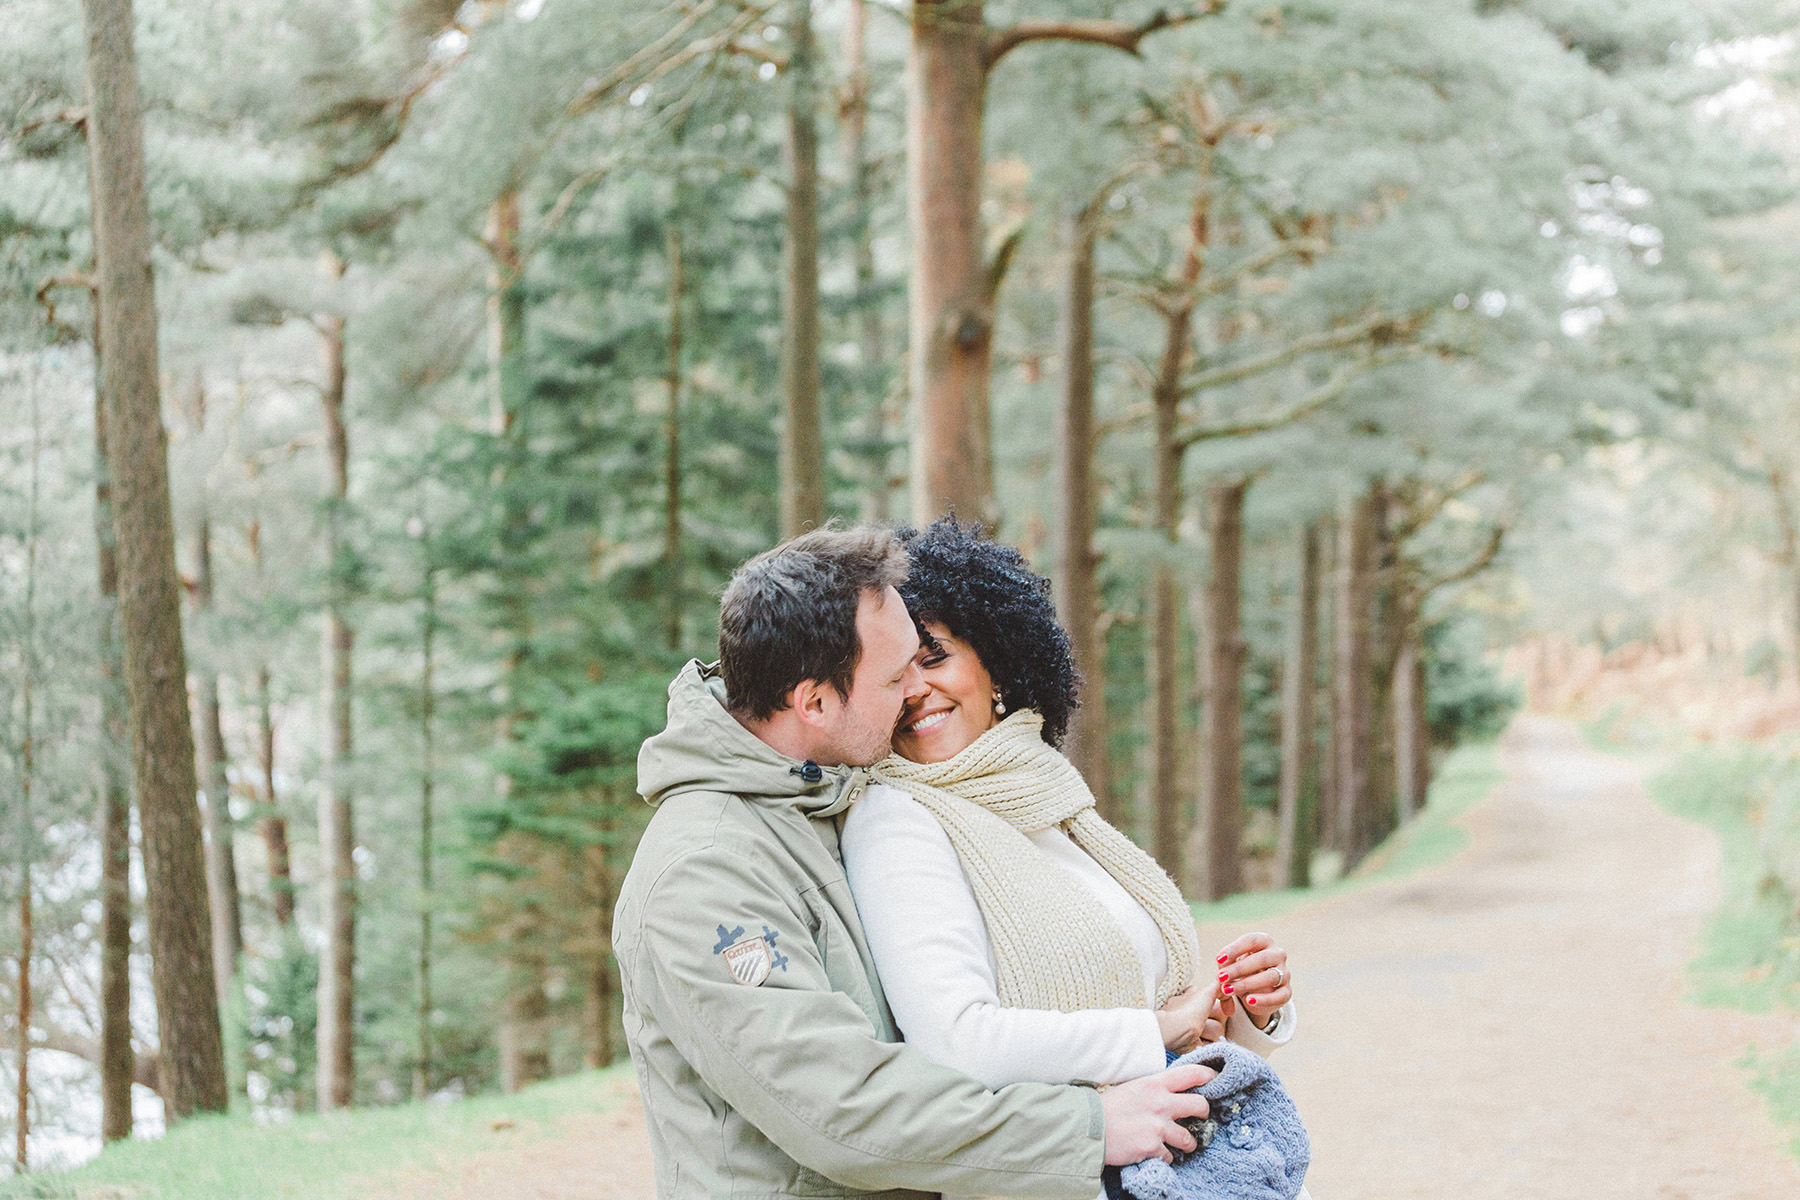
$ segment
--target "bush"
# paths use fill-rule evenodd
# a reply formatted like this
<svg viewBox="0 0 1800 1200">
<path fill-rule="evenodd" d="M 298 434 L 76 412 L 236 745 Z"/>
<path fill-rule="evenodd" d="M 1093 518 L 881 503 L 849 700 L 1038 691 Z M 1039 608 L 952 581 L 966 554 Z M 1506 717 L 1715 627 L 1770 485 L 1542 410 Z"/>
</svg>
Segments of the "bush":
<svg viewBox="0 0 1800 1200">
<path fill-rule="evenodd" d="M 1758 838 L 1758 849 L 1766 872 L 1761 884 L 1765 891 L 1780 891 L 1794 920 L 1800 924 L 1800 853 L 1800 764 L 1787 763 L 1776 775 L 1769 789 Z"/>
<path fill-rule="evenodd" d="M 1708 922 L 1703 948 L 1691 967 L 1696 996 L 1702 1003 L 1761 1011 L 1793 1007 L 1800 978 L 1800 920 L 1795 911 L 1794 894 L 1771 869 L 1776 858 L 1791 863 L 1795 856 L 1795 810 L 1800 807 L 1800 762 L 1760 747 L 1699 747 L 1682 754 L 1669 768 L 1647 781 L 1651 797 L 1666 810 L 1714 830 L 1721 840 L 1723 900 Z"/>
<path fill-rule="evenodd" d="M 1427 656 L 1427 717 L 1433 744 L 1445 748 L 1498 736 L 1523 702 L 1517 688 L 1503 680 L 1488 656 L 1479 624 L 1468 617 L 1452 616 L 1428 626 L 1425 636 Z"/>
</svg>

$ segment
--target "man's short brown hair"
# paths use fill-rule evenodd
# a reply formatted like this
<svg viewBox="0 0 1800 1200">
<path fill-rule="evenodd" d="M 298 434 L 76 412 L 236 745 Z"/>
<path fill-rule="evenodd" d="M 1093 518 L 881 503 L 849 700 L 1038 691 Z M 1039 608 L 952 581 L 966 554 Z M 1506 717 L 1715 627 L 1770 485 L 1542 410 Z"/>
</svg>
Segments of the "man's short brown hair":
<svg viewBox="0 0 1800 1200">
<path fill-rule="evenodd" d="M 892 529 L 873 525 L 860 525 L 846 529 L 830 526 L 799 535 L 748 561 L 736 572 L 721 598 L 720 671 L 732 711 L 763 720 L 787 707 L 792 690 L 806 679 L 828 683 L 847 698 L 861 653 L 855 618 L 864 592 L 880 593 L 905 581 L 908 558 Z"/>
</svg>

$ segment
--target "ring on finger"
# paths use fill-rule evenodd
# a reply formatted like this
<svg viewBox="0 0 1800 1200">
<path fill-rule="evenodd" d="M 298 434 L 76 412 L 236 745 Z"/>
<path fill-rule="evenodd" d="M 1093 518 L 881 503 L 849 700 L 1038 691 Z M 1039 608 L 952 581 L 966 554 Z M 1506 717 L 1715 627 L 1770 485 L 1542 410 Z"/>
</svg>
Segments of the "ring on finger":
<svg viewBox="0 0 1800 1200">
<path fill-rule="evenodd" d="M 1276 969 L 1278 973 L 1278 977 L 1276 983 L 1277 988 L 1284 986 L 1289 976 L 1284 967 L 1278 965 Z"/>
</svg>

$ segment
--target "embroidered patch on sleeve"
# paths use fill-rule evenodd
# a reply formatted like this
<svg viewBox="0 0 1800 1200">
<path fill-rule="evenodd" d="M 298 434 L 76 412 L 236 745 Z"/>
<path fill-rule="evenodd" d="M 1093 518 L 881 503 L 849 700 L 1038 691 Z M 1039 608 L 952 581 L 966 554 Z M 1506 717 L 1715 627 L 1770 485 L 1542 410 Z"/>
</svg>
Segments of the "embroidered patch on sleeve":
<svg viewBox="0 0 1800 1200">
<path fill-rule="evenodd" d="M 789 961 L 775 946 L 780 934 L 764 924 L 762 935 L 746 938 L 743 925 L 729 930 L 722 923 L 716 927 L 719 939 L 712 952 L 723 957 L 734 981 L 745 986 L 758 986 L 766 980 L 773 969 L 778 967 L 785 972 Z"/>
</svg>

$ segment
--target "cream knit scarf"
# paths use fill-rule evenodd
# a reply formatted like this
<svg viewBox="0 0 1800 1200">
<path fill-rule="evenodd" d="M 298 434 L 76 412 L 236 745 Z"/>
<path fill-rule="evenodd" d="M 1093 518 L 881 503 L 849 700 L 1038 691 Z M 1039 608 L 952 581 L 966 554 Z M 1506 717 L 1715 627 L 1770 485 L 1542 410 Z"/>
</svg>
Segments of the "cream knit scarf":
<svg viewBox="0 0 1800 1200">
<path fill-rule="evenodd" d="M 1041 739 L 1042 717 L 1024 709 L 1006 718 L 948 761 L 922 765 L 892 755 L 873 770 L 875 779 L 907 792 L 939 819 L 957 852 L 984 917 L 995 957 L 1000 1000 L 1005 1006 L 1062 1011 L 1144 1006 L 1144 967 L 1123 929 L 1087 887 L 1044 855 L 1026 836 L 1060 824 L 1081 849 L 1106 869 L 1154 918 L 1167 947 L 1168 969 L 1155 999 L 1157 1006 L 1192 983 L 1198 944 L 1192 915 L 1172 880 L 1147 854 L 1097 814 L 1091 792 L 1071 761 Z"/>
</svg>

